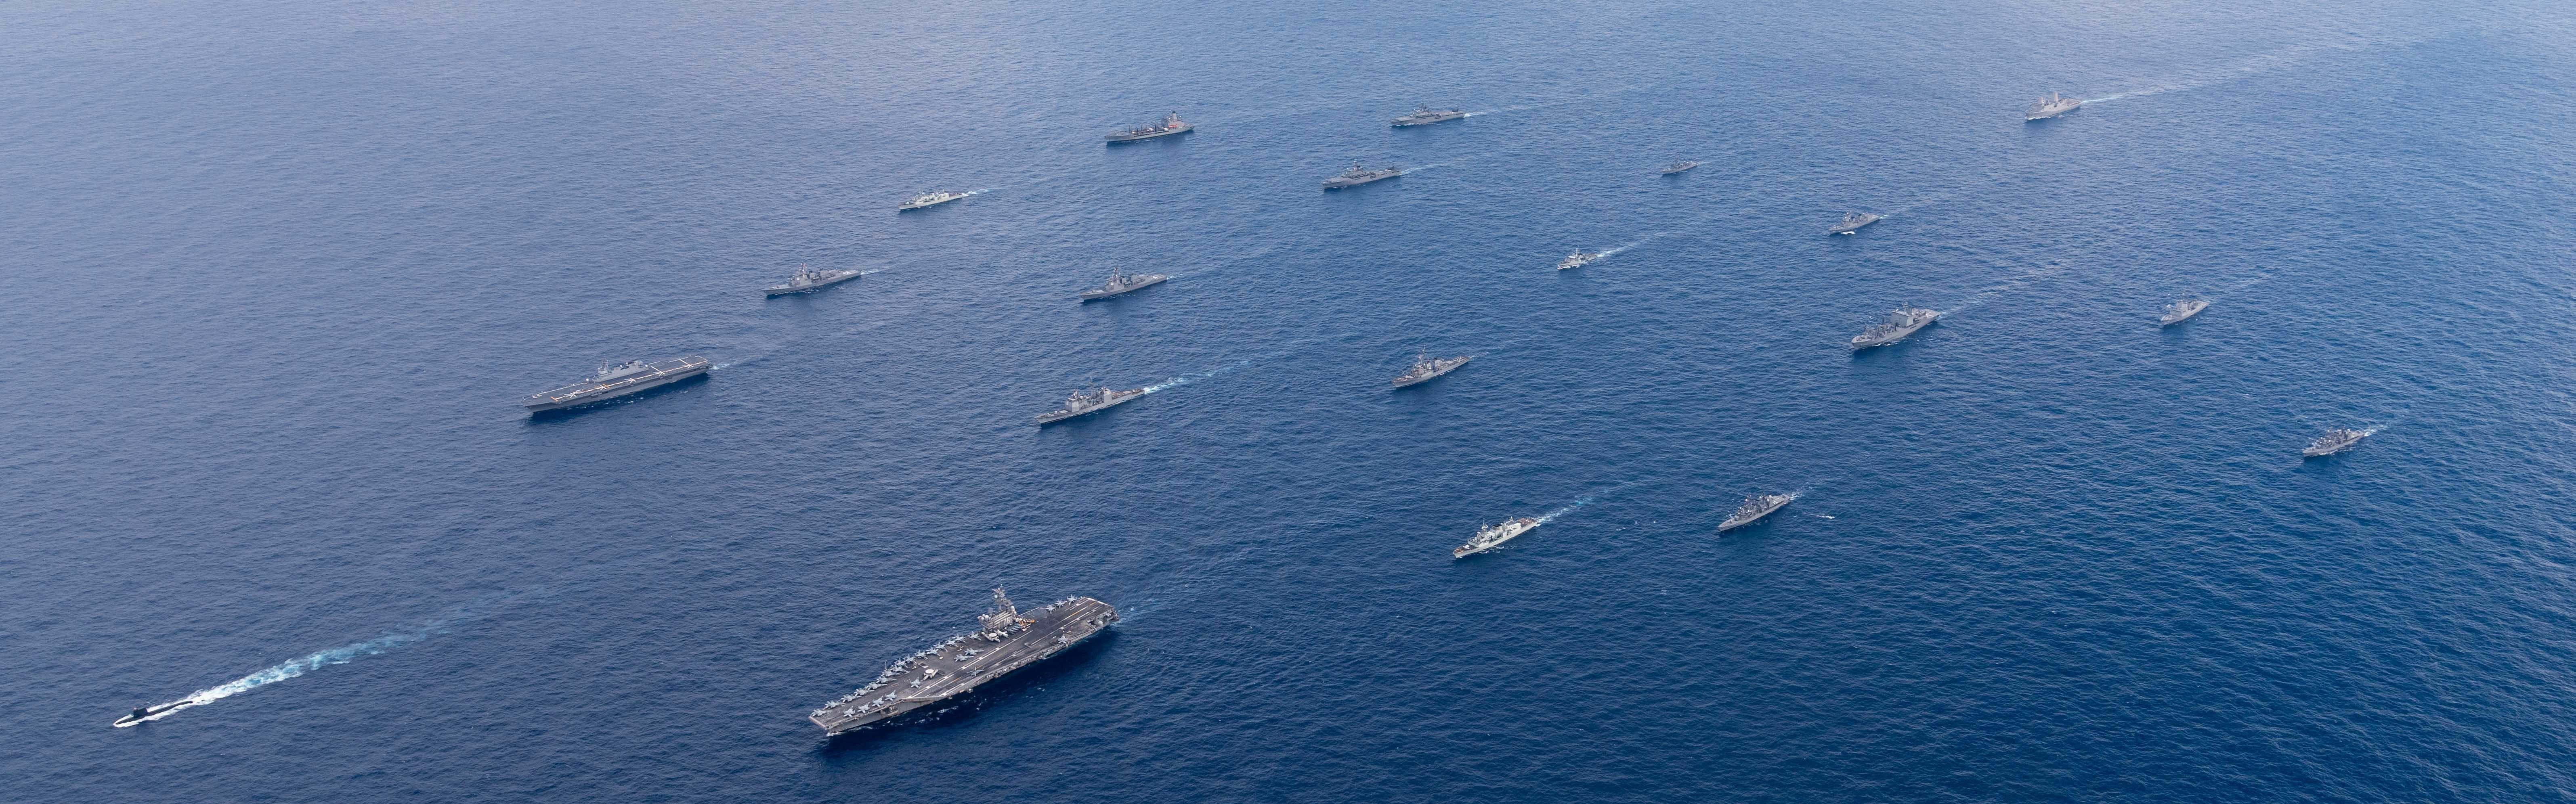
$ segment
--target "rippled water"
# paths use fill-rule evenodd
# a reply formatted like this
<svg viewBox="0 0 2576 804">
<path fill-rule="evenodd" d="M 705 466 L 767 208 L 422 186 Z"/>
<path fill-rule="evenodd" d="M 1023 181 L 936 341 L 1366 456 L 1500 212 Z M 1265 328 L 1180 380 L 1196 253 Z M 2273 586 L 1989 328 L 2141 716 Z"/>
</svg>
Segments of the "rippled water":
<svg viewBox="0 0 2576 804">
<path fill-rule="evenodd" d="M 0 8 L 0 294 L 0 436 L 0 723 L 0 785 L 31 801 L 1020 800 L 2563 800 L 2571 788 L 2571 354 L 2576 16 L 2561 4 L 1949 4 L 1232 6 L 1138 1 L 1076 4 L 41 4 Z M 1028 603 L 1086 593 L 1123 609 L 1116 632 L 908 726 L 825 742 L 803 713 L 962 627 L 998 583 Z M 515 401 L 607 359 L 691 353 L 717 362 L 710 380 L 566 416 L 529 420 Z M 1086 382 L 1160 389 L 1115 410 L 1040 431 L 1028 419 Z M 1903 345 L 1852 354 L 1843 341 L 1899 303 L 1948 313 Z M 755 290 L 806 264 L 878 272 L 811 297 L 763 300 Z M 1556 513 L 1495 555 L 1448 560 L 1479 523 Z M 1385 386 L 1417 350 L 1478 356 L 1457 374 L 1396 394 Z M 1202 126 L 1189 136 L 1106 149 L 1099 134 L 1174 110 Z M 1081 306 L 1070 295 L 1119 267 L 1176 276 L 1127 298 Z M 1763 525 L 1712 535 L 1743 494 L 1802 493 Z M 2302 463 L 2298 447 L 2330 426 L 2381 428 L 2351 453 Z M 1316 184 L 1355 158 L 1415 173 L 1334 194 Z M 2050 88 L 2093 100 L 2066 119 L 2025 125 L 2017 110 Z M 1416 102 L 1480 111 L 1459 123 L 1389 129 Z M 981 190 L 967 201 L 896 216 L 897 199 L 927 188 Z M 2157 309 L 2186 292 L 2215 302 L 2190 324 L 2159 330 Z M 130 705 L 204 699 L 135 729 L 107 725 Z M 1851 208 L 1890 216 L 1848 239 L 1821 230 Z M 1550 270 L 1575 248 L 1617 252 L 1577 271 Z"/>
</svg>

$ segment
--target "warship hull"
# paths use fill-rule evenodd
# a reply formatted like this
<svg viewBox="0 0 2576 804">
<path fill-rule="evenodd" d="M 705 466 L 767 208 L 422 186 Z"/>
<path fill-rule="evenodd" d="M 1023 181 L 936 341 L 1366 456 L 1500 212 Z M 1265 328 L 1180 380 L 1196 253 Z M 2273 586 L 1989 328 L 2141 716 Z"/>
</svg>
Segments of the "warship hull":
<svg viewBox="0 0 2576 804">
<path fill-rule="evenodd" d="M 1087 291 L 1078 294 L 1078 298 L 1085 302 L 1114 297 L 1159 284 L 1167 280 L 1169 276 L 1155 276 L 1130 286 L 1114 290 L 1104 288 Z"/>
<path fill-rule="evenodd" d="M 1848 225 L 1838 224 L 1829 231 L 1829 235 L 1850 235 L 1855 233 L 1859 230 L 1880 221 L 1882 217 L 1876 216 L 1870 216 L 1865 220 Z"/>
<path fill-rule="evenodd" d="M 1473 358 L 1460 359 L 1456 364 L 1437 369 L 1423 376 L 1400 378 L 1393 381 L 1393 387 L 1399 389 L 1419 384 L 1445 375 L 1461 368 Z"/>
<path fill-rule="evenodd" d="M 1740 514 L 1733 516 L 1721 523 L 1717 530 L 1721 533 L 1734 529 L 1750 525 L 1766 517 L 1787 505 L 1790 501 L 1784 500 L 1748 514 Z"/>
<path fill-rule="evenodd" d="M 2206 303 L 2191 307 L 2177 314 L 2169 314 L 2160 319 L 2160 325 L 2169 326 L 2181 323 L 2194 317 L 2207 309 Z"/>
<path fill-rule="evenodd" d="M 2026 114 L 2026 122 L 2033 122 L 2058 117 L 2072 112 L 2080 108 L 2080 105 L 2070 105 L 2063 108 L 2052 109 L 2030 112 Z"/>
<path fill-rule="evenodd" d="M 534 395 L 525 406 L 531 413 L 561 410 L 620 398 L 702 376 L 712 367 L 704 357 L 690 356 L 649 364 L 650 371 L 605 383 L 581 383 Z"/>
<path fill-rule="evenodd" d="M 917 210 L 965 199 L 968 195 L 960 194 L 954 196 L 930 201 L 909 201 L 899 205 L 897 209 L 899 212 Z"/>
<path fill-rule="evenodd" d="M 1079 411 L 1065 410 L 1052 411 L 1037 416 L 1035 424 L 1042 426 L 1088 415 L 1117 406 L 1141 397 L 1146 394 L 1138 392 L 1128 395 L 1114 398 L 1107 402 L 1096 407 L 1087 408 Z"/>
<path fill-rule="evenodd" d="M 1462 119 L 1468 116 L 1465 112 L 1448 112 L 1431 115 L 1415 116 L 1409 116 L 1392 121 L 1392 127 L 1406 127 L 1417 126 Z"/>
<path fill-rule="evenodd" d="M 1358 186 L 1370 183 L 1399 177 L 1404 174 L 1398 172 L 1392 172 L 1381 175 L 1374 175 L 1366 177 L 1344 178 L 1338 178 L 1325 181 L 1322 186 L 1324 190 L 1335 190 Z"/>
<path fill-rule="evenodd" d="M 1125 133 L 1106 135 L 1105 142 L 1112 145 L 1135 142 L 1164 137 L 1180 135 L 1194 130 L 1194 126 L 1185 126 L 1177 129 L 1147 133 Z"/>
<path fill-rule="evenodd" d="M 775 286 L 764 289 L 765 296 L 791 295 L 809 292 L 857 279 L 862 275 L 854 270 L 846 275 L 827 279 L 803 286 Z"/>
<path fill-rule="evenodd" d="M 1037 610 L 1022 612 L 1019 629 L 993 640 L 980 634 L 957 637 L 907 661 L 908 669 L 885 679 L 877 690 L 883 697 L 826 708 L 808 716 L 829 735 L 837 735 L 895 718 L 958 697 L 981 685 L 1058 654 L 1107 630 L 1119 618 L 1113 606 L 1089 597 L 1074 597 Z"/>
</svg>

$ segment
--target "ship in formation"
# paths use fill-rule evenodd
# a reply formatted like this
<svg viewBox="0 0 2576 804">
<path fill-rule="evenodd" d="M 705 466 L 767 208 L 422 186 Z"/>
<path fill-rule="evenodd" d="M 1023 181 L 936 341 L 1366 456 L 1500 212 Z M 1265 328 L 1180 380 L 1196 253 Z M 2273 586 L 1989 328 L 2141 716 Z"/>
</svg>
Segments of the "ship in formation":
<svg viewBox="0 0 2576 804">
<path fill-rule="evenodd" d="M 1453 559 L 1461 559 L 1467 556 L 1490 551 L 1542 524 L 1539 519 L 1523 517 L 1479 529 L 1467 542 L 1453 549 Z"/>
<path fill-rule="evenodd" d="M 1702 163 L 1695 161 L 1677 161 L 1670 164 L 1659 171 L 1659 175 L 1670 175 L 1682 173 L 1699 167 Z"/>
<path fill-rule="evenodd" d="M 1186 133 L 1194 129 L 1194 125 L 1184 121 L 1174 112 L 1161 121 L 1111 133 L 1105 136 L 1106 141 L 1111 144 L 1131 142 Z"/>
<path fill-rule="evenodd" d="M 1606 257 L 1606 252 L 1588 252 L 1577 250 L 1563 259 L 1556 267 L 1560 271 L 1581 267 Z"/>
<path fill-rule="evenodd" d="M 1159 274 L 1128 274 L 1114 269 L 1112 273 L 1104 285 L 1079 293 L 1078 298 L 1085 302 L 1117 296 L 1166 281 L 1170 276 Z"/>
<path fill-rule="evenodd" d="M 2026 121 L 2035 121 L 2058 116 L 2076 110 L 2083 103 L 2080 99 L 2065 97 L 2053 91 L 2048 95 L 2039 99 L 2026 110 Z"/>
<path fill-rule="evenodd" d="M 1881 220 L 1882 216 L 1876 213 L 1858 212 L 1852 212 L 1843 217 L 1839 222 L 1829 229 L 1829 235 L 1849 235 L 1864 227 L 1872 224 Z"/>
<path fill-rule="evenodd" d="M 1415 126 L 1466 118 L 1470 114 L 1462 110 L 1434 110 L 1419 105 L 1415 111 L 1394 119 L 1391 124 L 1395 127 Z"/>
<path fill-rule="evenodd" d="M 1089 597 L 1070 597 L 1027 612 L 1018 611 L 1001 589 L 994 589 L 994 609 L 978 618 L 976 632 L 956 636 L 892 664 L 872 682 L 809 713 L 809 719 L 833 736 L 886 720 L 963 695 L 982 684 L 1048 658 L 1101 633 L 1119 620 L 1113 606 Z"/>
<path fill-rule="evenodd" d="M 1743 502 L 1717 529 L 1720 533 L 1750 524 L 1774 512 L 1788 504 L 1795 499 L 1795 495 L 1781 494 L 1748 496 Z"/>
<path fill-rule="evenodd" d="M 819 271 L 801 266 L 784 284 L 764 288 L 765 295 L 770 296 L 804 293 L 859 278 L 863 272 L 856 270 L 825 270 Z"/>
<path fill-rule="evenodd" d="M 2209 302 L 2196 298 L 2184 298 L 2173 303 L 2166 307 L 2160 319 L 2160 325 L 2168 326 L 2180 323 L 2197 315 L 2208 307 Z"/>
<path fill-rule="evenodd" d="M 619 364 L 603 364 L 590 375 L 569 385 L 535 394 L 526 400 L 525 407 L 532 412 L 544 412 L 594 403 L 629 395 L 701 375 L 711 368 L 709 361 L 699 356 L 686 356 L 657 362 L 634 360 Z"/>
<path fill-rule="evenodd" d="M 1419 354 L 1411 366 L 1404 372 L 1392 380 L 1393 387 L 1402 388 L 1414 385 L 1449 373 L 1467 364 L 1473 357 L 1465 355 L 1445 358 L 1429 358 L 1427 353 Z"/>
<path fill-rule="evenodd" d="M 1894 343 L 1933 323 L 1941 315 L 1938 311 L 1917 307 L 1904 307 L 1891 312 L 1886 319 L 1870 326 L 1851 339 L 1851 346 L 1857 350 Z"/>
<path fill-rule="evenodd" d="M 1062 407 L 1036 416 L 1036 423 L 1040 426 L 1085 415 L 1136 399 L 1148 393 L 1146 388 L 1115 390 L 1103 387 L 1075 392 L 1068 397 Z"/>
<path fill-rule="evenodd" d="M 1392 166 L 1380 169 L 1369 169 L 1354 161 L 1350 168 L 1338 175 L 1328 179 L 1322 183 L 1323 189 L 1330 190 L 1346 188 L 1400 176 L 1405 174 L 1400 167 Z"/>
<path fill-rule="evenodd" d="M 2334 454 L 2352 447 L 2365 437 L 2372 433 L 2367 430 L 2357 430 L 2338 428 L 2331 428 L 2314 440 L 2303 451 L 2303 457 L 2320 457 Z"/>
<path fill-rule="evenodd" d="M 967 198 L 972 193 L 947 191 L 939 191 L 920 194 L 911 197 L 898 205 L 898 212 L 924 208 Z"/>
</svg>

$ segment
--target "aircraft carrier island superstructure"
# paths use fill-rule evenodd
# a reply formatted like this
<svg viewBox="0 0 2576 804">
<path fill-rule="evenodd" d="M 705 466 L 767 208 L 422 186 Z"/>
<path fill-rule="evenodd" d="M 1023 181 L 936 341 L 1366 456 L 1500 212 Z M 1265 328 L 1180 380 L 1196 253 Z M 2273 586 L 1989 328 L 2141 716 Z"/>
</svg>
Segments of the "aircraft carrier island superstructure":
<svg viewBox="0 0 2576 804">
<path fill-rule="evenodd" d="M 1119 619 L 1113 606 L 1089 597 L 1072 597 L 1023 613 L 998 588 L 994 590 L 994 610 L 979 617 L 977 632 L 957 636 L 895 663 L 871 683 L 813 711 L 808 717 L 832 736 L 895 717 L 961 695 L 982 684 L 1049 657 L 1104 631 Z"/>
</svg>

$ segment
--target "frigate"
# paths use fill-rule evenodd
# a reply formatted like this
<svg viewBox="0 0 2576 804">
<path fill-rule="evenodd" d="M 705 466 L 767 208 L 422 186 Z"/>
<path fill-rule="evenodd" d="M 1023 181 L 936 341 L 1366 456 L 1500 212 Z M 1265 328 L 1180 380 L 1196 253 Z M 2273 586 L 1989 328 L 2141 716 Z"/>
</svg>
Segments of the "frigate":
<svg viewBox="0 0 2576 804">
<path fill-rule="evenodd" d="M 1391 124 L 1395 127 L 1404 127 L 1421 125 L 1459 119 L 1469 116 L 1468 112 L 1461 110 L 1434 110 L 1419 105 L 1415 111 L 1394 119 Z"/>
<path fill-rule="evenodd" d="M 2048 96 L 2043 97 L 2030 106 L 2026 112 L 2026 121 L 2034 121 L 2058 116 L 2079 108 L 2082 103 L 2080 99 L 2064 97 L 2052 91 Z"/>
<path fill-rule="evenodd" d="M 607 400 L 666 385 L 703 374 L 711 368 L 709 361 L 698 355 L 655 362 L 634 360 L 621 364 L 603 364 L 591 375 L 569 385 L 532 395 L 524 404 L 532 412 L 544 412 Z"/>
<path fill-rule="evenodd" d="M 913 210 L 950 202 L 968 197 L 971 193 L 947 191 L 939 191 L 920 194 L 911 197 L 898 205 L 898 212 Z"/>
<path fill-rule="evenodd" d="M 764 293 L 769 296 L 804 293 L 859 278 L 863 273 L 857 270 L 828 270 L 818 271 L 800 266 L 799 271 L 792 275 L 786 283 L 765 288 Z"/>
<path fill-rule="evenodd" d="M 2209 302 L 2195 298 L 2184 298 L 2173 303 L 2165 309 L 2160 319 L 2160 325 L 2173 325 L 2193 317 L 2208 308 Z"/>
<path fill-rule="evenodd" d="M 1868 327 L 1860 334 L 1851 339 L 1852 348 L 1864 349 L 1896 342 L 1933 323 L 1940 315 L 1938 311 L 1917 307 L 1904 307 L 1891 312 L 1885 320 Z"/>
<path fill-rule="evenodd" d="M 1170 276 L 1158 274 L 1128 274 L 1114 269 L 1105 285 L 1078 293 L 1078 298 L 1084 302 L 1112 297 L 1166 281 Z"/>
<path fill-rule="evenodd" d="M 1749 496 L 1717 529 L 1720 533 L 1750 524 L 1783 507 L 1795 499 L 1795 495 L 1779 494 Z"/>
<path fill-rule="evenodd" d="M 1556 267 L 1560 271 L 1580 267 L 1605 257 L 1607 253 L 1597 252 L 1587 252 L 1579 250 L 1565 257 Z"/>
<path fill-rule="evenodd" d="M 1681 173 L 1694 169 L 1702 164 L 1696 161 L 1675 161 L 1658 172 L 1662 175 L 1669 175 Z"/>
<path fill-rule="evenodd" d="M 1341 189 L 1404 175 L 1400 167 L 1392 166 L 1374 170 L 1365 168 L 1355 161 L 1350 168 L 1341 174 L 1323 181 L 1322 185 L 1325 190 Z"/>
<path fill-rule="evenodd" d="M 1539 519 L 1523 517 L 1479 529 L 1469 541 L 1453 549 L 1453 560 L 1495 549 L 1504 543 L 1542 524 Z"/>
<path fill-rule="evenodd" d="M 1438 359 L 1430 358 L 1425 354 L 1419 354 L 1410 368 L 1392 380 L 1394 388 L 1403 388 L 1433 379 L 1455 370 L 1467 364 L 1473 357 L 1465 355 Z"/>
<path fill-rule="evenodd" d="M 1875 213 L 1859 212 L 1848 213 L 1835 225 L 1829 229 L 1829 235 L 1847 235 L 1855 233 L 1859 229 L 1883 219 L 1881 215 Z"/>
<path fill-rule="evenodd" d="M 1194 125 L 1183 121 L 1176 112 L 1169 115 L 1162 121 L 1107 134 L 1105 138 L 1108 143 L 1115 144 L 1142 140 L 1185 133 L 1194 129 Z"/>
<path fill-rule="evenodd" d="M 2303 450 L 2303 457 L 2318 457 L 2330 455 L 2349 448 L 2365 437 L 2372 431 L 2331 428 L 2315 440 Z"/>
<path fill-rule="evenodd" d="M 1078 391 L 1069 396 L 1061 408 L 1037 415 L 1036 422 L 1040 426 L 1091 413 L 1144 396 L 1148 391 L 1144 388 L 1117 390 L 1101 387 L 1096 389 Z"/>
<path fill-rule="evenodd" d="M 955 698 L 982 684 L 1055 655 L 1102 632 L 1119 620 L 1115 608 L 1091 597 L 1071 597 L 1022 613 L 997 587 L 992 611 L 979 617 L 975 632 L 959 635 L 896 662 L 883 671 L 874 681 L 809 713 L 809 719 L 833 736 Z"/>
</svg>

